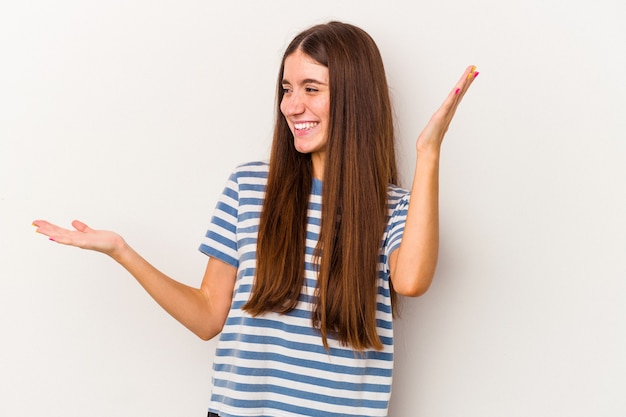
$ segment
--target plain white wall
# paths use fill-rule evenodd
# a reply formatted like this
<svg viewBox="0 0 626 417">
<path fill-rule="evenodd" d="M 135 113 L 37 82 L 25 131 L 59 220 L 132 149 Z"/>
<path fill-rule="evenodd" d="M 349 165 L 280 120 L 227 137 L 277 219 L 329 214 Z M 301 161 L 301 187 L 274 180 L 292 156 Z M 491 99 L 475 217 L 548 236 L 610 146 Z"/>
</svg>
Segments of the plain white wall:
<svg viewBox="0 0 626 417">
<path fill-rule="evenodd" d="M 391 417 L 618 416 L 626 415 L 626 191 L 625 97 L 624 8 L 617 0 L 577 0 L 392 2 L 367 0 L 299 2 L 295 1 L 60 1 L 2 2 L 0 14 L 0 416 L 204 416 L 208 400 L 213 342 L 202 342 L 164 313 L 120 267 L 101 255 L 56 245 L 33 232 L 30 222 L 40 217 L 66 225 L 76 217 L 95 227 L 116 230 L 155 265 L 183 282 L 198 286 L 207 259 L 196 250 L 225 180 L 235 164 L 267 156 L 273 119 L 275 77 L 282 50 L 294 34 L 313 24 L 336 18 L 360 25 L 376 39 L 385 60 L 396 111 L 404 186 L 410 185 L 416 136 L 467 65 L 476 64 L 481 73 L 459 110 L 445 142 L 441 171 L 441 257 L 436 279 L 428 295 L 405 301 L 402 319 L 396 321 L 396 367 Z"/>
</svg>

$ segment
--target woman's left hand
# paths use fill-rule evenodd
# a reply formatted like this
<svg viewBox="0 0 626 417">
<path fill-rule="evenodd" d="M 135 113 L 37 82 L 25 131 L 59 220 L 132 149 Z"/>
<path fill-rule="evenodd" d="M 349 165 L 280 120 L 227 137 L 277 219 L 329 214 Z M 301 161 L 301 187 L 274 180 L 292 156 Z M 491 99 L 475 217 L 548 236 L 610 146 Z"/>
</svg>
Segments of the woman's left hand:
<svg viewBox="0 0 626 417">
<path fill-rule="evenodd" d="M 462 76 L 441 106 L 432 117 L 418 138 L 416 145 L 418 155 L 408 211 L 402 241 L 398 250 L 392 252 L 389 259 L 391 276 L 394 288 L 399 295 L 418 296 L 427 291 L 433 279 L 438 259 L 439 237 L 438 174 L 441 143 L 459 104 L 478 73 L 473 65 L 465 70 Z"/>
<path fill-rule="evenodd" d="M 420 152 L 439 151 L 442 141 L 455 114 L 457 108 L 467 91 L 479 73 L 474 66 L 469 66 L 463 74 L 444 102 L 431 118 L 429 122 L 419 136 L 416 145 L 418 155 Z"/>
</svg>

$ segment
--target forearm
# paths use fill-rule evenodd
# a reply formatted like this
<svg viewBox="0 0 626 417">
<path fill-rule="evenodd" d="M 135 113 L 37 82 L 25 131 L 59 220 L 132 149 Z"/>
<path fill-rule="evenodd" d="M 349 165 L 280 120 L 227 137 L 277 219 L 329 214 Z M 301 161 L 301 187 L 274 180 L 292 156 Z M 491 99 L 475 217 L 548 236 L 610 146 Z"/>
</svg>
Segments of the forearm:
<svg viewBox="0 0 626 417">
<path fill-rule="evenodd" d="M 424 293 L 429 287 L 433 279 L 437 263 L 439 243 L 439 206 L 438 202 L 439 186 L 439 149 L 423 151 L 418 155 L 405 227 L 402 242 L 398 250 L 392 265 L 392 274 L 391 278 L 395 289 L 398 293 L 411 296 L 418 296 Z"/>
<path fill-rule="evenodd" d="M 159 305 L 173 317 L 195 334 L 205 340 L 212 338 L 221 331 L 223 323 L 212 307 L 211 301 L 207 292 L 197 288 L 190 287 L 171 278 L 161 272 L 148 262 L 120 238 L 120 247 L 110 256 L 129 272 Z"/>
<path fill-rule="evenodd" d="M 129 271 L 145 289 L 168 313 L 201 338 L 206 340 L 211 338 L 221 331 L 230 307 L 236 272 L 236 268 L 218 260 L 209 260 L 200 289 L 190 287 L 170 278 L 151 265 L 128 245 L 120 235 L 110 231 L 92 229 L 84 223 L 77 220 L 72 221 L 73 230 L 65 229 L 44 220 L 35 220 L 33 224 L 37 232 L 47 236 L 56 243 L 101 252 L 111 257 Z"/>
</svg>

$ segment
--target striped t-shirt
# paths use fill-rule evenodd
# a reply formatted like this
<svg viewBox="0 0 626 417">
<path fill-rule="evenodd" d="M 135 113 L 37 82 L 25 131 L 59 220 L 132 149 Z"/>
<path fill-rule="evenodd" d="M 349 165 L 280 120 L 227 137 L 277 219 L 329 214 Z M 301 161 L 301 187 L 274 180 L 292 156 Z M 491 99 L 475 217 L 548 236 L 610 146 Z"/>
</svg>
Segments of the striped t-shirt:
<svg viewBox="0 0 626 417">
<path fill-rule="evenodd" d="M 263 416 L 278 417 L 313 416 L 386 416 L 391 390 L 393 359 L 393 339 L 392 316 L 389 289 L 389 254 L 400 245 L 409 199 L 407 191 L 392 185 L 388 187 L 388 220 L 382 241 L 380 254 L 376 322 L 383 349 L 357 352 L 329 337 L 329 352 L 324 349 L 320 333 L 312 327 L 311 316 L 316 280 L 313 252 L 316 246 L 320 227 L 322 182 L 314 179 L 309 203 L 305 263 L 305 275 L 299 301 L 295 309 L 287 314 L 268 313 L 253 318 L 241 308 L 249 298 L 255 274 L 256 246 L 259 221 L 267 181 L 268 165 L 262 161 L 241 165 L 232 173 L 220 198 L 200 250 L 238 268 L 231 307 L 217 345 L 213 368 L 213 385 L 209 410 L 223 417 Z"/>
</svg>

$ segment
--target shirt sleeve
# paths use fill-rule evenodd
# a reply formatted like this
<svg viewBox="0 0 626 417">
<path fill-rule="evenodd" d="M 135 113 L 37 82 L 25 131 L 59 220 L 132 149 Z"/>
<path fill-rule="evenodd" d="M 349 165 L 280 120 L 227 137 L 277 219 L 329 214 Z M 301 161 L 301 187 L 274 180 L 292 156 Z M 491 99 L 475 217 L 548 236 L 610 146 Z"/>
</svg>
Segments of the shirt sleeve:
<svg viewBox="0 0 626 417">
<path fill-rule="evenodd" d="M 408 193 L 399 199 L 389 219 L 388 226 L 388 230 L 385 248 L 385 254 L 388 260 L 390 254 L 400 246 L 402 239 L 407 216 L 410 198 L 410 194 Z"/>
<path fill-rule="evenodd" d="M 239 194 L 238 177 L 237 172 L 233 172 L 230 176 L 227 182 L 215 208 L 207 231 L 204 238 L 201 243 L 199 250 L 206 255 L 219 259 L 237 268 L 239 264 L 237 237 L 237 226 L 239 207 Z"/>
</svg>

